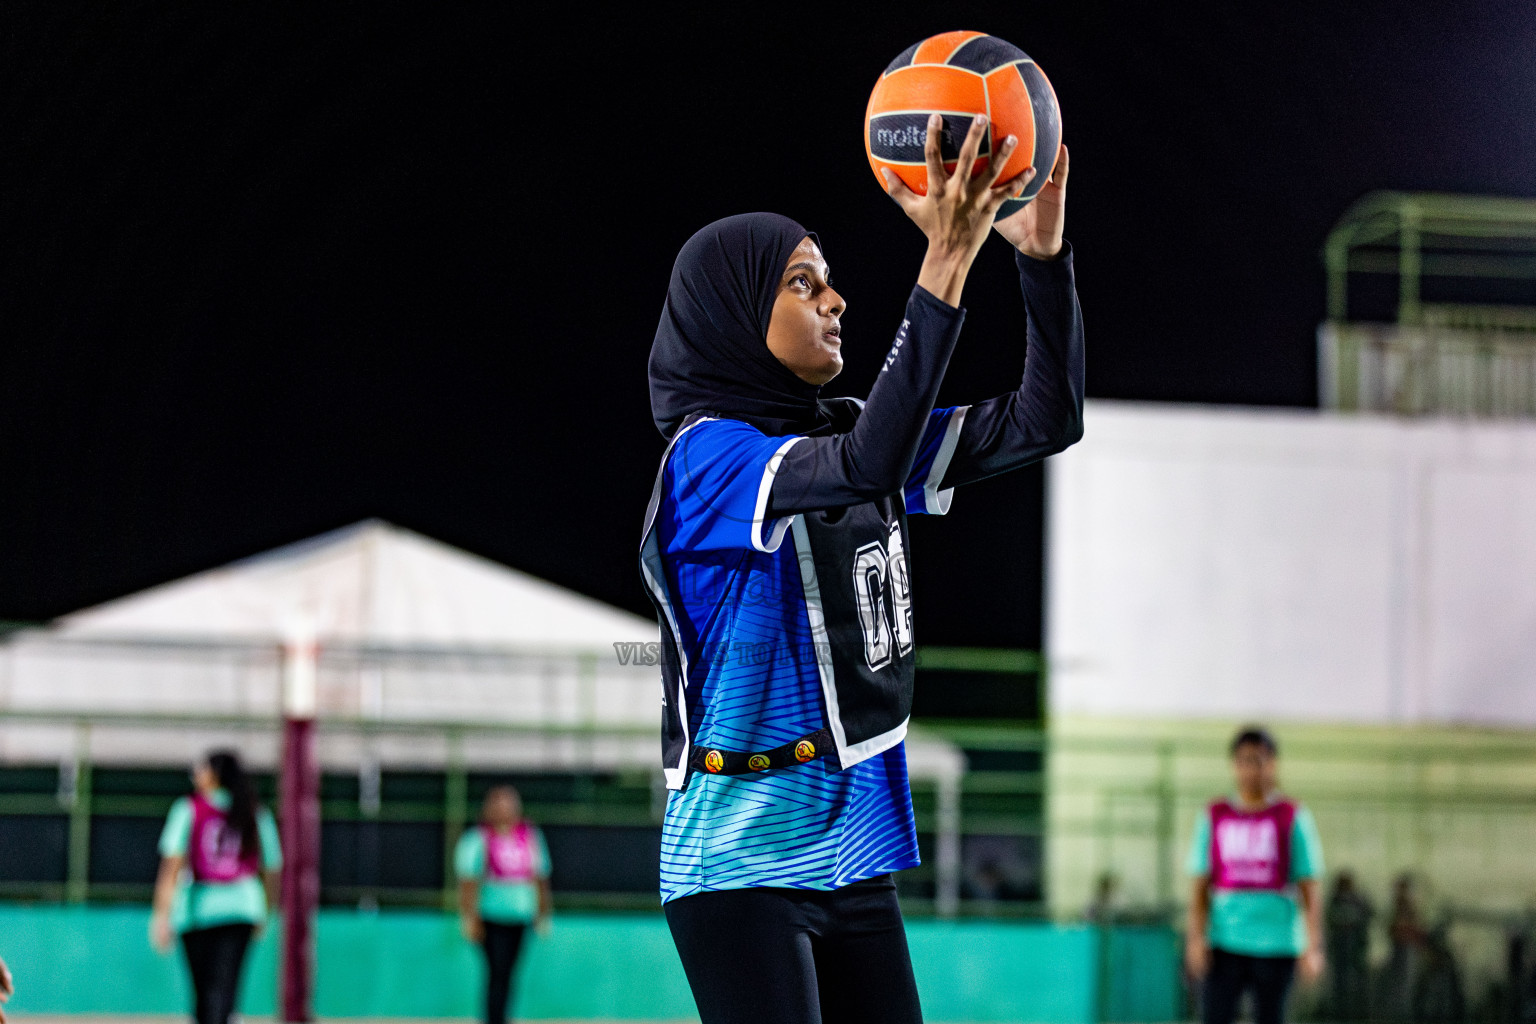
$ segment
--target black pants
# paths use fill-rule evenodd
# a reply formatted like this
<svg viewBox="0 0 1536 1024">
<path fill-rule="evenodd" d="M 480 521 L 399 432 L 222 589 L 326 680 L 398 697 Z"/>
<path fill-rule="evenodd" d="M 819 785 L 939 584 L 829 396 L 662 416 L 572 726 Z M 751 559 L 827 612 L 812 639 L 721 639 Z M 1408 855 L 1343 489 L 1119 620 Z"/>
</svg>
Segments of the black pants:
<svg viewBox="0 0 1536 1024">
<path fill-rule="evenodd" d="M 505 1024 L 514 991 L 513 978 L 526 927 L 521 924 L 501 924 L 485 920 L 483 946 L 487 964 L 487 982 L 484 1020 L 488 1024 Z"/>
<path fill-rule="evenodd" d="M 244 958 L 254 929 L 250 923 L 234 923 L 183 932 L 180 939 L 188 962 L 194 993 L 194 1016 L 198 1024 L 226 1024 L 235 1010 Z"/>
<path fill-rule="evenodd" d="M 887 875 L 829 892 L 757 888 L 702 893 L 668 902 L 664 911 L 703 1022 L 710 1024 L 922 1024 L 919 1000 L 893 880 Z"/>
<path fill-rule="evenodd" d="M 1203 1024 L 1232 1024 L 1236 1017 L 1242 994 L 1245 990 L 1252 990 L 1255 1024 L 1282 1024 L 1286 1000 L 1296 965 L 1296 957 L 1257 957 L 1233 953 L 1213 947 L 1209 971 L 1205 979 L 1203 993 Z"/>
</svg>

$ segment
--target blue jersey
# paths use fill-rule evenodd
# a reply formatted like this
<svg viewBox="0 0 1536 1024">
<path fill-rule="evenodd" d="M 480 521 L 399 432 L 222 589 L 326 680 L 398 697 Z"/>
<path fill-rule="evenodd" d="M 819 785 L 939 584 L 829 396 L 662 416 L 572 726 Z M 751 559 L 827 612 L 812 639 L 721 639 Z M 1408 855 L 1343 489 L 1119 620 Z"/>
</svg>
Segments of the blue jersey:
<svg viewBox="0 0 1536 1024">
<path fill-rule="evenodd" d="M 663 755 L 670 794 L 662 836 L 661 893 L 664 901 L 704 891 L 763 886 L 827 890 L 919 863 L 904 751 L 914 646 L 905 533 L 905 514 L 948 511 L 950 492 L 938 489 L 964 420 L 965 408 L 933 411 L 903 495 L 863 505 L 768 520 L 766 506 L 779 460 L 802 437 L 769 437 L 739 420 L 704 418 L 691 421 L 675 435 L 658 477 L 642 557 L 643 574 L 662 615 L 665 701 Z M 698 752 L 751 759 L 752 772 L 713 774 L 721 763 Z M 802 757 L 768 756 L 773 750 L 804 752 Z"/>
</svg>

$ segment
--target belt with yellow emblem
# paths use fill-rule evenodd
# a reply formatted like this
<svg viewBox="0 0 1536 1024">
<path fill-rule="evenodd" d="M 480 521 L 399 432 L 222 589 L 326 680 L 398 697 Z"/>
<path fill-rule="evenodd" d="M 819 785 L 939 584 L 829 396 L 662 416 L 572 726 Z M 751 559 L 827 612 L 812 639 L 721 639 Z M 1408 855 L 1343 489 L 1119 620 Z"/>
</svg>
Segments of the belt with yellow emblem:
<svg viewBox="0 0 1536 1024">
<path fill-rule="evenodd" d="M 752 774 L 804 764 L 824 756 L 833 749 L 833 741 L 830 731 L 824 728 L 794 741 L 769 750 L 757 752 L 742 752 L 704 746 L 694 746 L 690 758 L 690 765 L 695 771 L 715 775 L 733 775 Z"/>
</svg>

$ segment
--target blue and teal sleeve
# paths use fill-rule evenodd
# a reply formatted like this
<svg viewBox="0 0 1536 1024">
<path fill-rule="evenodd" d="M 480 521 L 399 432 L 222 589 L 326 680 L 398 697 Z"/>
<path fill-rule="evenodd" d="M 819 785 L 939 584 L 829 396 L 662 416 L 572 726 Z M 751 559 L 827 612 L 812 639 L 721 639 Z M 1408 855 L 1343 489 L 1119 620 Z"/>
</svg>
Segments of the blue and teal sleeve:
<svg viewBox="0 0 1536 1024">
<path fill-rule="evenodd" d="M 661 536 L 668 552 L 743 551 L 777 551 L 791 520 L 768 515 L 769 494 L 785 452 L 806 439 L 796 436 L 768 437 L 747 423 L 728 419 L 712 419 L 687 427 L 678 437 L 668 459 L 666 477 L 667 498 L 659 511 Z"/>
<path fill-rule="evenodd" d="M 954 488 L 940 489 L 940 484 L 956 449 L 963 427 L 968 407 L 951 407 L 932 411 L 904 490 L 905 507 L 908 514 L 931 514 L 942 515 L 948 513 Z"/>
</svg>

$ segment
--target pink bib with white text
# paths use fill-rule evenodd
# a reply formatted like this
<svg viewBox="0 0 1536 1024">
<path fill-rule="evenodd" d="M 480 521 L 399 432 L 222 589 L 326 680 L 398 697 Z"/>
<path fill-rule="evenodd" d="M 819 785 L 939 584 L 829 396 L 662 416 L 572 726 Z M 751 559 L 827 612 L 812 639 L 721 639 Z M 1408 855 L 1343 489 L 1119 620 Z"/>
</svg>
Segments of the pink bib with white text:
<svg viewBox="0 0 1536 1024">
<path fill-rule="evenodd" d="M 1298 806 L 1290 800 L 1280 799 L 1259 810 L 1243 809 L 1224 799 L 1210 804 L 1211 843 L 1210 858 L 1212 884 L 1218 889 L 1281 891 L 1289 885 L 1292 828 Z"/>
</svg>

